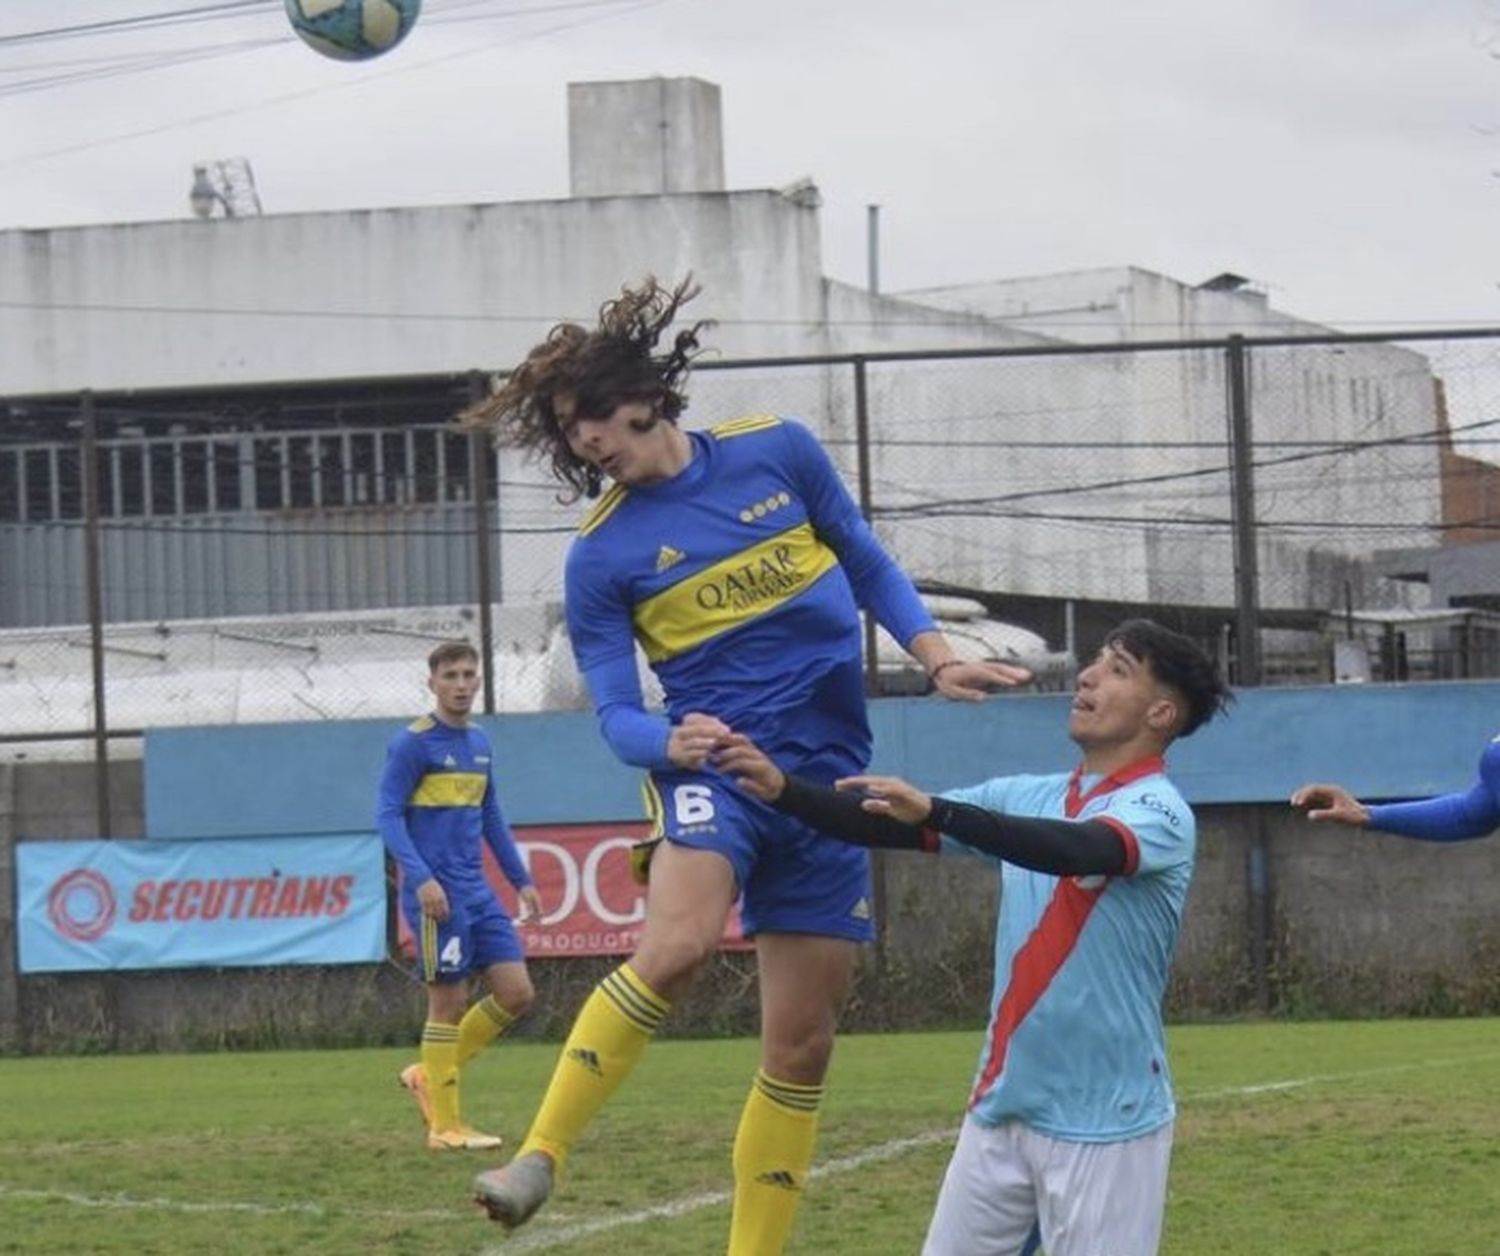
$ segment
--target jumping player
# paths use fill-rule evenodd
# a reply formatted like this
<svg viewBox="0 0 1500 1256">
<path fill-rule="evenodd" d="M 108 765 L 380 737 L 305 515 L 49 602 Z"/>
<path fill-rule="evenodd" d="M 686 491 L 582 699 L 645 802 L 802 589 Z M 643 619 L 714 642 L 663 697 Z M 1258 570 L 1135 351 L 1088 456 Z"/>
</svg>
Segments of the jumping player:
<svg viewBox="0 0 1500 1256">
<path fill-rule="evenodd" d="M 460 1117 L 460 1074 L 471 1057 L 496 1039 L 530 1006 L 533 996 L 520 937 L 483 876 L 480 841 L 486 840 L 519 897 L 521 920 L 540 915 L 539 898 L 500 809 L 493 780 L 491 746 L 484 731 L 467 723 L 479 682 L 478 654 L 466 641 L 442 643 L 430 654 L 428 686 L 435 699 L 434 712 L 415 721 L 391 741 L 380 783 L 377 824 L 383 840 L 402 870 L 401 908 L 417 942 L 417 963 L 428 995 L 419 1061 L 403 1070 L 399 1078 L 418 1105 L 427 1128 L 427 1146 L 434 1150 L 484 1150 L 500 1147 L 500 1138 L 471 1129 Z M 481 975 L 489 991 L 470 1007 L 468 985 L 470 974 Z"/>
<path fill-rule="evenodd" d="M 578 530 L 565 565 L 566 616 L 574 654 L 590 688 L 603 736 L 621 761 L 647 769 L 647 803 L 657 831 L 640 949 L 596 988 L 576 1020 L 527 1139 L 509 1166 L 479 1175 L 475 1196 L 505 1226 L 521 1225 L 547 1199 L 579 1135 L 634 1066 L 668 1012 L 718 945 L 728 912 L 742 893 L 744 930 L 757 941 L 763 1050 L 735 1138 L 730 1256 L 775 1256 L 783 1250 L 809 1169 L 832 1039 L 859 943 L 873 936 L 867 852 L 834 843 L 734 790 L 707 760 L 731 727 L 746 730 L 809 778 L 825 782 L 863 769 L 870 750 L 861 661 L 861 605 L 914 656 L 946 697 L 971 700 L 1030 678 L 1024 667 L 960 660 L 928 614 L 910 581 L 876 541 L 816 438 L 800 424 L 766 413 L 687 433 L 676 425 L 686 403 L 682 388 L 702 323 L 680 332 L 660 356 L 657 342 L 696 289 L 647 281 L 604 306 L 596 329 L 561 323 L 468 419 L 549 461 L 555 476 L 578 496 L 602 494 Z M 668 703 L 665 717 L 645 711 L 634 657 L 639 645 L 660 681 Z"/>
<path fill-rule="evenodd" d="M 1211 662 L 1192 641 L 1147 620 L 1129 620 L 1112 630 L 1097 658 L 1080 672 L 1067 730 L 1084 757 L 1070 774 L 1001 777 L 935 798 L 894 777 L 857 776 L 838 782 L 839 792 L 791 775 L 742 735 L 724 739 L 713 760 L 747 792 L 831 834 L 860 845 L 986 855 L 996 862 L 1002 879 L 991 1017 L 964 1121 L 923 1247 L 924 1256 L 1022 1256 L 1038 1230 L 1047 1256 L 1151 1256 L 1158 1250 L 1175 1111 L 1160 1008 L 1194 861 L 1195 817 L 1165 773 L 1164 749 L 1217 714 L 1228 695 Z"/>
</svg>

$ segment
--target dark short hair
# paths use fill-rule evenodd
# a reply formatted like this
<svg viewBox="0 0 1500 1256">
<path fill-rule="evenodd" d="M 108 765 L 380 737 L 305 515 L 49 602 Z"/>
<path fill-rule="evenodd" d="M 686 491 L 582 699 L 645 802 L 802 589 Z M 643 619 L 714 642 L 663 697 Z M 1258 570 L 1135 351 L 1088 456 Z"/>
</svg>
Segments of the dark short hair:
<svg viewBox="0 0 1500 1256">
<path fill-rule="evenodd" d="M 1108 633 L 1103 644 L 1107 648 L 1114 648 L 1146 664 L 1157 680 L 1178 692 L 1186 702 L 1185 720 L 1175 736 L 1187 736 L 1225 709 L 1233 695 L 1212 658 L 1192 639 L 1147 618 L 1132 618 L 1119 624 Z"/>
<path fill-rule="evenodd" d="M 468 658 L 477 664 L 479 660 L 478 650 L 468 640 L 451 640 L 442 643 L 432 650 L 428 657 L 429 672 L 434 673 L 446 664 Z"/>
</svg>

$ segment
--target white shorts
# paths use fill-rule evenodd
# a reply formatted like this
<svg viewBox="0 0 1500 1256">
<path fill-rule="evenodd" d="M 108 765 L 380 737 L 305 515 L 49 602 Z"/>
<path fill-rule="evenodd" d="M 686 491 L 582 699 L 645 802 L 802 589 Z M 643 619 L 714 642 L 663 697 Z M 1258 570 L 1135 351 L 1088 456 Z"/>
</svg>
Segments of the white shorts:
<svg viewBox="0 0 1500 1256">
<path fill-rule="evenodd" d="M 1173 1128 L 1170 1123 L 1146 1135 L 1113 1144 L 1069 1142 L 1043 1135 L 1014 1120 L 988 1127 L 966 1118 L 945 1176 L 922 1256 L 1021 1256 L 1034 1227 L 1038 1227 L 1045 1256 L 1155 1256 L 1159 1247 Z"/>
</svg>

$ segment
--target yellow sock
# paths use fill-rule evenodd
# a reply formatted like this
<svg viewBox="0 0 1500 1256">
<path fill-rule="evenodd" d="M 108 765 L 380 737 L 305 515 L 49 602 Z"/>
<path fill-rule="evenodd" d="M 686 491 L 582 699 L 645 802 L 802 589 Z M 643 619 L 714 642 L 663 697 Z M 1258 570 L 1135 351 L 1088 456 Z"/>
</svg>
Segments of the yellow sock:
<svg viewBox="0 0 1500 1256">
<path fill-rule="evenodd" d="M 570 1148 L 617 1086 L 628 1076 L 670 1009 L 670 1003 L 654 992 L 626 963 L 605 978 L 594 990 L 580 1012 L 565 1043 L 548 1088 L 519 1155 L 542 1150 L 553 1160 L 556 1174 L 560 1177 Z"/>
<path fill-rule="evenodd" d="M 456 1129 L 459 1124 L 458 1026 L 448 1023 L 428 1021 L 423 1026 L 420 1055 L 426 1077 L 431 1114 L 430 1128 L 437 1131 Z"/>
<path fill-rule="evenodd" d="M 733 1151 L 735 1187 L 728 1256 L 780 1256 L 791 1231 L 812 1158 L 823 1088 L 779 1081 L 770 1077 L 759 1070 L 742 1113 Z"/>
<path fill-rule="evenodd" d="M 516 1018 L 501 1006 L 492 995 L 488 995 L 469 1007 L 458 1025 L 456 1066 L 461 1070 L 478 1052 L 500 1037 Z"/>
</svg>

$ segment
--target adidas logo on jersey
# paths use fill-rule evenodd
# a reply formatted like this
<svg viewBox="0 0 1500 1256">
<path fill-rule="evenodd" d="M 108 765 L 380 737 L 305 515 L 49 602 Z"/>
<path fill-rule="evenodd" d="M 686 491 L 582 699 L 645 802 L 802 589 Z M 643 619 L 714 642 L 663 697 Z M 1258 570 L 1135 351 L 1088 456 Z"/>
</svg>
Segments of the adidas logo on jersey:
<svg viewBox="0 0 1500 1256">
<path fill-rule="evenodd" d="M 579 1047 L 568 1051 L 568 1058 L 596 1076 L 602 1077 L 603 1073 L 598 1054 L 593 1049 Z"/>
<path fill-rule="evenodd" d="M 850 910 L 850 915 L 853 919 L 862 920 L 869 920 L 872 916 L 872 910 L 869 900 L 862 896 Z"/>
<path fill-rule="evenodd" d="M 443 758 L 443 766 L 446 768 L 453 768 L 457 766 L 457 762 L 453 755 L 449 754 Z"/>
<path fill-rule="evenodd" d="M 659 550 L 656 561 L 656 572 L 661 573 L 683 561 L 686 556 L 684 552 L 664 543 Z"/>
</svg>

